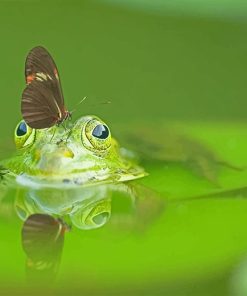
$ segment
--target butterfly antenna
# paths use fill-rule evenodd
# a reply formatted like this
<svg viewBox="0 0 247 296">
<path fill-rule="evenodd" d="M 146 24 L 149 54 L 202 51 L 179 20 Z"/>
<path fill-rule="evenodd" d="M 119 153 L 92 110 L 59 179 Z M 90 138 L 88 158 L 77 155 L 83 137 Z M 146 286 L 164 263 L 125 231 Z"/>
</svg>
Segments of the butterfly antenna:
<svg viewBox="0 0 247 296">
<path fill-rule="evenodd" d="M 96 106 L 100 104 L 103 105 L 111 104 L 111 101 L 109 100 L 105 100 L 107 101 L 103 101 L 93 104 L 89 105 L 92 107 L 92 106 Z"/>
<path fill-rule="evenodd" d="M 87 98 L 85 95 L 84 99 L 83 97 L 81 101 L 80 99 L 80 102 L 76 104 L 75 108 L 71 111 L 70 110 L 70 114 L 74 113 L 76 111 L 76 107 L 77 107 Z"/>
<path fill-rule="evenodd" d="M 109 100 L 105 101 L 99 103 L 101 104 L 111 104 L 111 101 Z"/>
</svg>

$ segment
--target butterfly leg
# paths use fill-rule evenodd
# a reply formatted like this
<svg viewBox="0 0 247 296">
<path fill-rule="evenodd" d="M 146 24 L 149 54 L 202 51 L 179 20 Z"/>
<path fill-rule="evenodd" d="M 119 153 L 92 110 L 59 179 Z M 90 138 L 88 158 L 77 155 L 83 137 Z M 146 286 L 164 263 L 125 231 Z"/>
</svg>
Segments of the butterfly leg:
<svg viewBox="0 0 247 296">
<path fill-rule="evenodd" d="M 72 129 L 70 129 L 66 138 L 65 142 L 67 143 L 68 140 L 71 135 L 72 131 Z"/>
<path fill-rule="evenodd" d="M 51 143 L 54 137 L 57 130 L 58 129 L 54 128 L 54 131 L 51 137 L 50 142 Z"/>
</svg>

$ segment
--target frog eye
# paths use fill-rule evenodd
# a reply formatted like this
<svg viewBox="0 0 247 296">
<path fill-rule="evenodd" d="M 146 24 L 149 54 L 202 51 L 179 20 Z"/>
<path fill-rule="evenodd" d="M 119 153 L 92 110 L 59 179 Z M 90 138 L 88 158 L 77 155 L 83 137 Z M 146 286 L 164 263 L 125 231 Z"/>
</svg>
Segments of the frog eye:
<svg viewBox="0 0 247 296">
<path fill-rule="evenodd" d="M 103 124 L 98 124 L 93 130 L 92 132 L 92 136 L 99 139 L 103 139 L 104 140 L 108 138 L 109 134 L 109 130 L 107 126 Z"/>
<path fill-rule="evenodd" d="M 22 120 L 16 127 L 15 132 L 15 140 L 16 148 L 19 149 L 32 145 L 35 139 L 35 130 L 31 128 Z"/>
<path fill-rule="evenodd" d="M 87 148 L 93 150 L 104 150 L 108 149 L 111 145 L 111 136 L 110 131 L 107 125 L 103 122 L 98 119 L 93 119 L 89 121 L 88 121 L 85 127 L 83 128 L 82 133 L 82 141 L 84 145 Z"/>
</svg>

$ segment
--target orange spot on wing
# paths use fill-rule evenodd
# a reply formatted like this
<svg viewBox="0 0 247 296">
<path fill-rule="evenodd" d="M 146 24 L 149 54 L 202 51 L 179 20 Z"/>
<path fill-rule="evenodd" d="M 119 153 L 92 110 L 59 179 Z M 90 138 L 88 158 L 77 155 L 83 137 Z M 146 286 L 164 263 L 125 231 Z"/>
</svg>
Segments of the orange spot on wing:
<svg viewBox="0 0 247 296">
<path fill-rule="evenodd" d="M 35 79 L 35 74 L 30 74 L 32 75 L 28 75 L 26 78 L 26 83 L 29 84 Z"/>
</svg>

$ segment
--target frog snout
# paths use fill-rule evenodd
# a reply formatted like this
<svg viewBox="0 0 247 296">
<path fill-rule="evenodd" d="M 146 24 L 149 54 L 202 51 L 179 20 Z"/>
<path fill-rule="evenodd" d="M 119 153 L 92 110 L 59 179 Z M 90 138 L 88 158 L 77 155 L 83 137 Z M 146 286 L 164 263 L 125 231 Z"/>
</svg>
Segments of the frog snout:
<svg viewBox="0 0 247 296">
<path fill-rule="evenodd" d="M 41 157 L 39 160 L 39 169 L 47 173 L 47 172 L 51 173 L 67 169 L 67 164 L 74 158 L 74 154 L 72 150 L 71 149 L 67 147 L 63 147 L 55 149 L 47 149 L 50 148 L 54 148 L 52 147 L 47 145 L 46 147 L 47 151 L 41 151 L 43 152 Z"/>
</svg>

